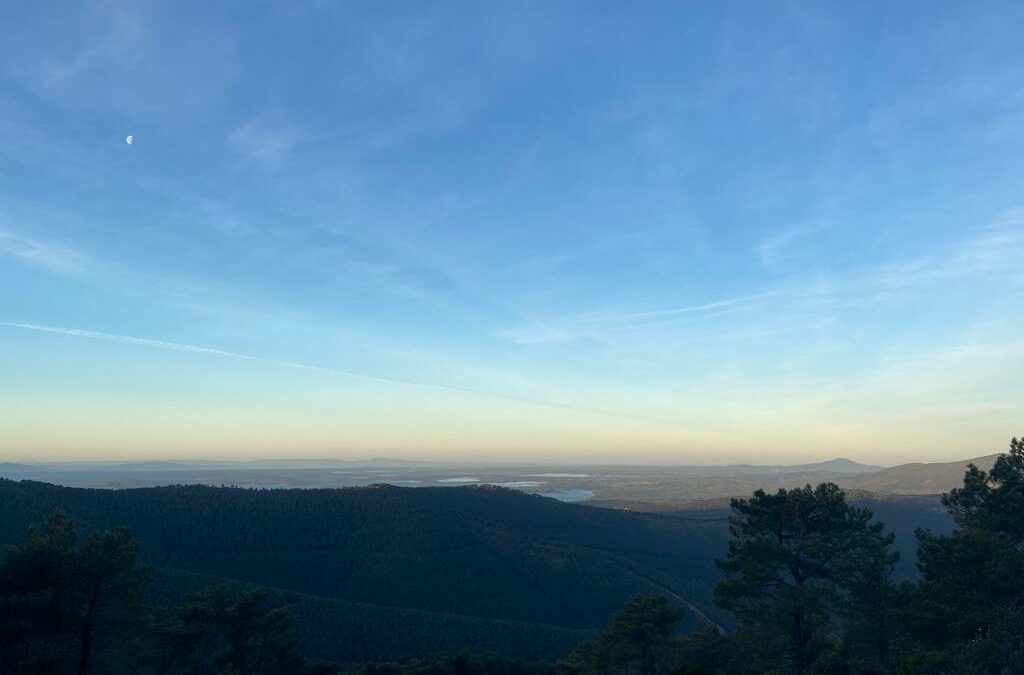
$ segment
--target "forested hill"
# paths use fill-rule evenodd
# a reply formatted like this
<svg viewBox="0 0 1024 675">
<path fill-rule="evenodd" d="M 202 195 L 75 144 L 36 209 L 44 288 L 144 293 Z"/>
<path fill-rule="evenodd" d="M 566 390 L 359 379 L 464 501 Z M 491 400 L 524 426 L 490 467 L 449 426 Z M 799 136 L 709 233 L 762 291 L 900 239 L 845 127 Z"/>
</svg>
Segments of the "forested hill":
<svg viewBox="0 0 1024 675">
<path fill-rule="evenodd" d="M 158 567 L 229 578 L 327 598 L 461 615 L 544 623 L 571 628 L 598 628 L 634 594 L 664 592 L 716 618 L 722 615 L 712 605 L 711 592 L 718 575 L 712 560 L 725 551 L 722 527 L 662 516 L 591 508 L 499 488 L 398 488 L 389 486 L 324 490 L 252 490 L 195 486 L 150 488 L 116 491 L 68 488 L 35 482 L 0 481 L 0 544 L 21 541 L 28 523 L 41 522 L 57 507 L 66 510 L 84 532 L 125 525 L 138 540 L 140 560 Z"/>
</svg>

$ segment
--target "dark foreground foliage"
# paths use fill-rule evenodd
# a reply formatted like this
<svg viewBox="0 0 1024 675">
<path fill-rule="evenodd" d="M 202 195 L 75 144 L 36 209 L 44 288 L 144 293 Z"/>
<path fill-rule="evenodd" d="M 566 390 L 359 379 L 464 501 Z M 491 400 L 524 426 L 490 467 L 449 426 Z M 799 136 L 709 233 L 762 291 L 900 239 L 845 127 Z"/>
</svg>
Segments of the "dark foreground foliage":
<svg viewBox="0 0 1024 675">
<path fill-rule="evenodd" d="M 120 529 L 90 536 L 79 545 L 73 525 L 62 511 L 52 514 L 45 529 L 31 531 L 27 542 L 9 549 L 0 566 L 0 673 L 62 674 L 67 673 L 160 673 L 166 675 L 203 673 L 263 675 L 315 672 L 297 654 L 291 620 L 286 609 L 267 607 L 261 592 L 250 591 L 232 595 L 222 588 L 213 588 L 191 595 L 178 606 L 164 609 L 143 606 L 137 601 L 148 571 L 135 565 L 135 543 L 126 530 Z"/>
<path fill-rule="evenodd" d="M 716 601 L 737 617 L 737 629 L 727 632 L 698 615 L 696 629 L 680 635 L 686 602 L 671 594 L 634 597 L 596 638 L 582 641 L 570 655 L 557 662 L 526 662 L 472 652 L 352 666 L 311 662 L 302 657 L 286 599 L 256 590 L 225 586 L 202 589 L 171 606 L 158 607 L 141 601 L 152 571 L 136 563 L 136 542 L 124 528 L 95 533 L 80 541 L 71 520 L 61 510 L 52 514 L 44 528 L 31 529 L 27 541 L 9 548 L 0 564 L 0 674 L 274 675 L 343 673 L 347 675 L 908 675 L 1024 675 L 1024 441 L 1014 440 L 988 473 L 970 466 L 962 486 L 942 498 L 958 527 L 949 535 L 918 532 L 920 581 L 894 583 L 892 539 L 866 510 L 851 506 L 837 486 L 826 484 L 733 500 L 729 551 L 719 563 L 723 576 L 715 591 Z"/>
</svg>

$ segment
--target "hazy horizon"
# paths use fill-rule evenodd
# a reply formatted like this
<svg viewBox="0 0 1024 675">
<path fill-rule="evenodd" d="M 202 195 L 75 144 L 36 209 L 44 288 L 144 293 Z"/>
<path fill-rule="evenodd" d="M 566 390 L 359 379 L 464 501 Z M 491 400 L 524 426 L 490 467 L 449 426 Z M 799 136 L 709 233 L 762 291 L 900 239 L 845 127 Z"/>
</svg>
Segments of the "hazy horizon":
<svg viewBox="0 0 1024 675">
<path fill-rule="evenodd" d="M 357 456 L 347 457 L 328 456 L 318 457 L 289 457 L 268 455 L 263 457 L 156 457 L 144 459 L 93 458 L 86 460 L 49 460 L 19 459 L 3 460 L 10 463 L 32 464 L 38 466 L 58 466 L 121 465 L 156 463 L 181 464 L 243 464 L 250 463 L 313 464 L 318 463 L 372 466 L 376 463 L 383 464 L 395 462 L 411 466 L 445 466 L 485 467 L 546 466 L 560 467 L 583 466 L 653 466 L 673 466 L 688 468 L 732 466 L 796 466 L 845 460 L 868 466 L 875 465 L 845 457 L 833 457 L 794 464 L 749 463 L 741 462 L 725 464 L 670 464 L 617 462 L 608 464 L 577 462 L 567 463 L 555 461 L 495 460 L 450 459 L 425 457 L 419 458 Z M 876 465 L 885 468 L 894 465 Z"/>
<path fill-rule="evenodd" d="M 1024 49 L 1020 5 L 910 2 L 891 5 L 701 2 L 512 4 L 319 2 L 208 3 L 95 1 L 12 5 L 0 32 L 0 239 L 0 461 L 365 457 L 531 463 L 648 465 L 799 464 L 844 457 L 868 464 L 956 461 L 1000 452 L 1019 430 L 1024 401 L 1024 195 Z"/>
<path fill-rule="evenodd" d="M 527 452 L 516 458 L 485 458 L 437 454 L 433 455 L 391 456 L 366 454 L 291 456 L 270 453 L 265 455 L 240 454 L 218 455 L 158 455 L 140 458 L 136 455 L 96 455 L 85 459 L 63 458 L 40 458 L 36 456 L 15 456 L 0 458 L 0 463 L 24 464 L 45 467 L 160 463 L 179 464 L 219 464 L 274 463 L 298 465 L 331 464 L 372 466 L 393 463 L 411 466 L 499 467 L 636 467 L 717 468 L 733 466 L 769 467 L 784 467 L 823 464 L 835 461 L 847 461 L 862 465 L 886 468 L 916 463 L 953 463 L 978 459 L 1001 454 L 1005 449 L 996 449 L 989 452 L 967 454 L 949 459 L 935 459 L 927 457 L 908 458 L 898 461 L 874 462 L 847 456 L 831 455 L 811 456 L 799 461 L 773 461 L 773 457 L 761 457 L 754 461 L 723 459 L 719 461 L 709 460 L 690 463 L 677 456 L 675 461 L 630 460 L 618 454 L 604 458 L 598 456 L 571 461 L 555 459 L 531 458 Z"/>
</svg>

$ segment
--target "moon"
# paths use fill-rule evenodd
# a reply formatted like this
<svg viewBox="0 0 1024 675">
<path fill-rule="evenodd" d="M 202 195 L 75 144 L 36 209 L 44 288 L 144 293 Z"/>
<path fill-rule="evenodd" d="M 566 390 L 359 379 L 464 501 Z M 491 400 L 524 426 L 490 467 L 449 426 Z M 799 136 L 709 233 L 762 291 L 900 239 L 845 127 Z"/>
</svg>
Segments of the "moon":
<svg viewBox="0 0 1024 675">
<path fill-rule="evenodd" d="M 130 134 L 126 136 L 125 140 L 126 144 L 130 146 L 133 144 L 134 140 L 134 135 Z"/>
</svg>

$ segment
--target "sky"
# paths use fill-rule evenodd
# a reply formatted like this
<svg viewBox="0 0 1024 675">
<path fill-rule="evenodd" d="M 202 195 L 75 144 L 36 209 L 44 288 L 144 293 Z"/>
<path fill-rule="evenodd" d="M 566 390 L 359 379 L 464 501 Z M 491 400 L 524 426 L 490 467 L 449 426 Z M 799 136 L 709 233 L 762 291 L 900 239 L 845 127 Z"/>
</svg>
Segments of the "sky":
<svg viewBox="0 0 1024 675">
<path fill-rule="evenodd" d="M 959 459 L 998 452 L 1024 427 L 1024 5 L 1016 2 L 446 2 L 79 0 L 11 4 L 0 22 L 0 460 L 300 457 L 386 457 L 508 461 L 698 464 L 801 462 L 843 456 L 872 463 Z"/>
</svg>

